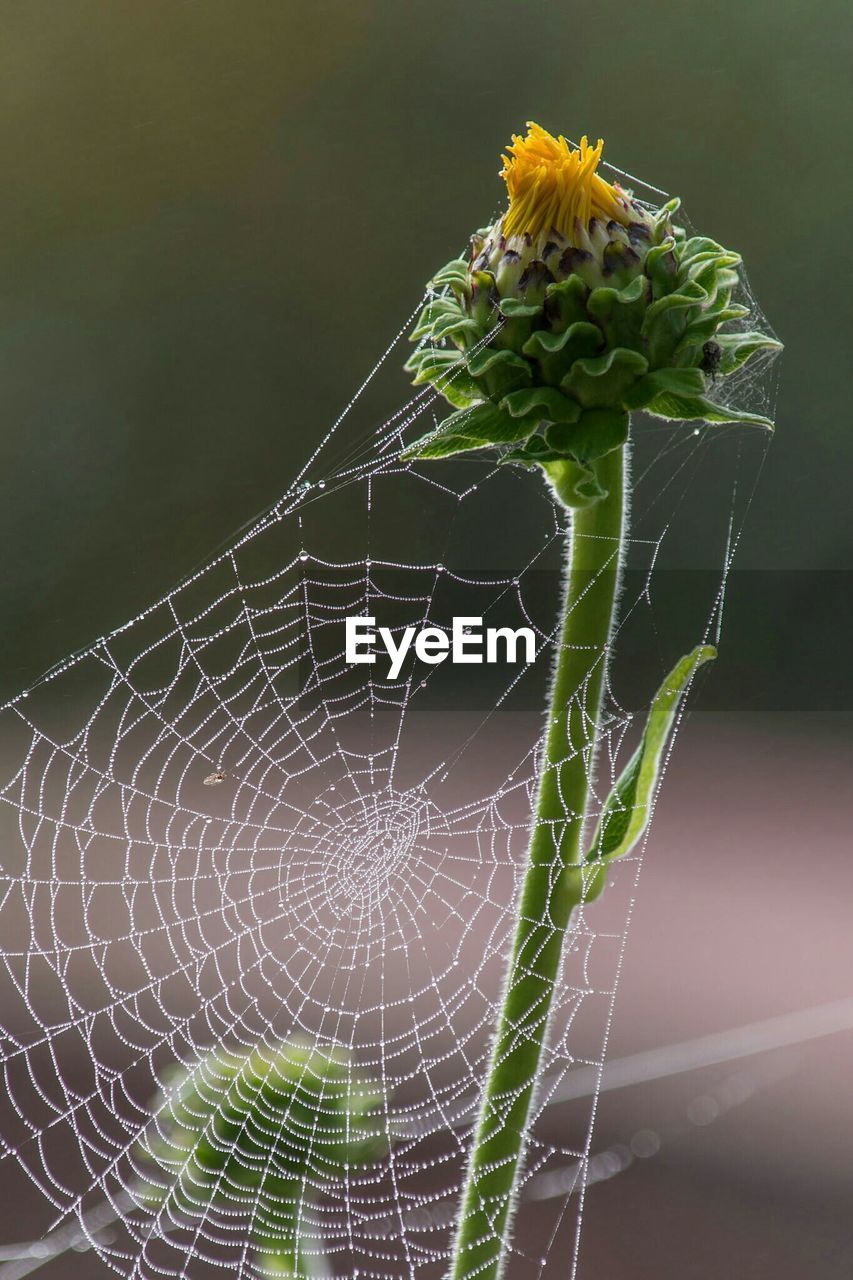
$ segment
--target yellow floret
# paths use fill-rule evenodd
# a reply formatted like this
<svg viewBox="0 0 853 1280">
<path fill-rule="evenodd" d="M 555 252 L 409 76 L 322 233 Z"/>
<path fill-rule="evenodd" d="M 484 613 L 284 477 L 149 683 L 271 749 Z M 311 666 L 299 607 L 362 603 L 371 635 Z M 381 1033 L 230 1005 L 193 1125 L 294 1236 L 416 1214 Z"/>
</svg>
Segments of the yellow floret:
<svg viewBox="0 0 853 1280">
<path fill-rule="evenodd" d="M 529 234 L 533 238 L 554 229 L 570 240 L 577 224 L 586 229 L 592 217 L 627 225 L 631 220 L 626 207 L 625 198 L 618 188 L 605 181 L 596 172 L 603 150 L 602 139 L 593 148 L 584 135 L 578 149 L 573 149 L 563 136 L 555 137 L 533 122 L 528 122 L 527 136 L 514 135 L 501 172 L 507 186 L 510 202 L 502 224 L 503 235 Z"/>
</svg>

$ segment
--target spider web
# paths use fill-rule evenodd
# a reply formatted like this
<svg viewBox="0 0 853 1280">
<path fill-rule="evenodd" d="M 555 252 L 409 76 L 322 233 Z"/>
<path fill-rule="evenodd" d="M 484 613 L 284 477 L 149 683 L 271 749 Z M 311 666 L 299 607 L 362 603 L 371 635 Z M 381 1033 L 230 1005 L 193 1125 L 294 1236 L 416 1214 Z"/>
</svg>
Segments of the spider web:
<svg viewBox="0 0 853 1280">
<path fill-rule="evenodd" d="M 567 520 L 536 475 L 477 456 L 436 464 L 401 464 L 401 443 L 425 432 L 445 411 L 430 389 L 399 403 L 406 323 L 350 406 L 276 505 L 164 598 L 52 671 L 0 711 L 2 845 L 2 1057 L 6 1089 L 1 1160 L 26 1174 L 52 1206 L 44 1228 L 75 1217 L 108 1268 L 126 1278 L 262 1274 L 249 1240 L 262 1206 L 224 1184 L 213 1202 L 152 1205 L 142 1194 L 156 1138 L 167 1132 L 168 1082 L 177 1064 L 192 1071 L 215 1046 L 245 1049 L 298 1036 L 321 1048 L 344 1047 L 360 1073 L 380 1082 L 385 1100 L 378 1122 L 388 1154 L 333 1178 L 310 1159 L 299 1233 L 318 1273 L 386 1280 L 444 1273 L 529 838 Z M 600 803 L 633 748 L 638 728 L 619 689 L 619 660 L 641 671 L 641 707 L 678 654 L 719 630 L 728 571 L 766 444 L 755 432 L 638 421 L 634 435 L 633 529 L 592 785 Z M 572 1069 L 601 1069 L 643 850 L 615 866 L 603 900 L 576 913 L 555 998 L 519 1194 L 526 1207 L 511 1247 L 511 1276 L 574 1275 L 597 1096 L 557 1105 Z M 409 658 L 395 681 L 382 654 L 372 666 L 344 662 L 344 618 L 365 614 L 399 634 L 405 626 L 450 628 L 453 615 L 481 616 L 486 624 L 534 628 L 538 659 L 532 666 L 428 667 Z M 656 599 L 670 547 L 688 544 L 714 566 L 676 624 Z M 766 361 L 717 387 L 718 398 L 748 410 L 767 411 L 773 394 Z M 743 282 L 747 328 L 768 328 Z M 626 180 L 652 206 L 662 195 Z M 700 472 L 705 522 L 692 501 Z"/>
</svg>

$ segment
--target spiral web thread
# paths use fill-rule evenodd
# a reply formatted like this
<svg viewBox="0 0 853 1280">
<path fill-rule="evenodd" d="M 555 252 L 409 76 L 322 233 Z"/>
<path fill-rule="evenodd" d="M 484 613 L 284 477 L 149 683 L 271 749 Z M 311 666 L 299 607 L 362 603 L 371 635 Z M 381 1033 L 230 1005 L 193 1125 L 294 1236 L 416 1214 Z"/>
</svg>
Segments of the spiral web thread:
<svg viewBox="0 0 853 1280">
<path fill-rule="evenodd" d="M 566 522 L 535 475 L 478 457 L 442 464 L 401 464 L 400 443 L 428 430 L 444 409 L 427 389 L 364 434 L 357 397 L 279 502 L 221 553 L 138 617 L 62 664 L 0 711 L 2 846 L 2 1054 L 6 1092 L 1 1146 L 8 1177 L 28 1176 L 51 1205 L 44 1229 L 76 1217 L 108 1269 L 125 1277 L 259 1275 L 263 1268 L 249 1241 L 265 1208 L 223 1180 L 212 1201 L 145 1200 L 154 1151 L 168 1138 L 169 1082 L 177 1065 L 194 1070 L 212 1048 L 270 1046 L 298 1034 L 307 1044 L 350 1051 L 355 1070 L 381 1084 L 383 1155 L 333 1176 L 309 1155 L 298 1233 L 317 1274 L 389 1278 L 442 1275 L 501 987 L 536 790 L 541 705 L 557 620 L 555 588 L 542 593 L 540 576 L 560 564 Z M 576 916 L 557 990 L 520 1191 L 525 1210 L 510 1248 L 510 1276 L 574 1275 L 596 1099 L 558 1107 L 561 1087 L 574 1066 L 601 1068 L 643 850 L 615 866 L 604 899 Z M 703 614 L 704 634 L 714 640 L 751 481 L 742 456 L 743 430 L 640 423 L 636 435 L 633 537 L 615 650 L 638 618 L 657 626 L 651 585 L 661 551 L 709 454 L 725 462 L 722 561 Z M 537 663 L 497 667 L 485 701 L 449 670 L 408 661 L 398 681 L 386 680 L 387 659 L 352 668 L 344 662 L 344 617 L 371 613 L 381 624 L 449 627 L 454 612 L 535 628 Z M 608 686 L 592 794 L 599 804 L 636 742 L 636 724 Z M 726 380 L 725 398 L 743 408 L 765 411 L 773 398 L 766 365 Z M 406 325 L 363 387 L 400 363 Z M 271 1157 L 289 1142 L 285 1124 L 268 1134 Z M 744 284 L 748 328 L 766 327 Z M 493 554 L 495 523 L 510 534 Z M 677 654 L 660 653 L 660 675 Z"/>
</svg>

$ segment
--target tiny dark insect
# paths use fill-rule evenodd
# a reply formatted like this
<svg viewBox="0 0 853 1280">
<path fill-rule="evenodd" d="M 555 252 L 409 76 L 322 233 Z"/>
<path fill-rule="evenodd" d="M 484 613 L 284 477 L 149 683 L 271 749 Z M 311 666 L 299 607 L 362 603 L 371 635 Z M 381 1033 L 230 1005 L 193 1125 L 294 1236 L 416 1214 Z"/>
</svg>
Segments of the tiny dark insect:
<svg viewBox="0 0 853 1280">
<path fill-rule="evenodd" d="M 722 350 L 718 343 L 711 339 L 703 344 L 703 357 L 700 367 L 704 373 L 710 376 L 712 383 L 715 379 L 720 367 L 722 356 Z"/>
<path fill-rule="evenodd" d="M 218 770 L 204 777 L 203 785 L 208 786 L 215 786 L 221 784 L 226 779 L 227 775 L 224 770 Z"/>
</svg>

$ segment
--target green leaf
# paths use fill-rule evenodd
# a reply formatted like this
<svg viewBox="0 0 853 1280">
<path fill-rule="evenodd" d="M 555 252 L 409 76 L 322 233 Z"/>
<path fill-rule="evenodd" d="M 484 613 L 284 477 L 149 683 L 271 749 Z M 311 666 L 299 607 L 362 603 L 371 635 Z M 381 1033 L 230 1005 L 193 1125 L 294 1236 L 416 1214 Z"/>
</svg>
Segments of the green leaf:
<svg viewBox="0 0 853 1280">
<path fill-rule="evenodd" d="M 458 433 L 437 432 L 423 437 L 407 448 L 401 455 L 402 461 L 421 460 L 437 460 L 483 448 L 483 443 L 479 440 L 470 438 Z"/>
<path fill-rule="evenodd" d="M 629 853 L 642 837 L 650 820 L 663 757 L 681 701 L 698 669 L 716 657 L 716 651 L 711 645 L 700 645 L 681 659 L 667 676 L 652 702 L 640 744 L 604 803 L 592 842 L 585 858 L 585 867 L 590 869 L 585 900 L 589 901 L 600 893 L 604 886 L 606 864 Z"/>
<path fill-rule="evenodd" d="M 586 407 L 592 408 L 617 406 L 621 403 L 629 386 L 648 370 L 648 363 L 644 356 L 628 348 L 616 348 L 596 358 L 577 360 L 562 382 L 563 388 L 574 396 Z"/>
<path fill-rule="evenodd" d="M 668 394 L 678 396 L 696 397 L 703 395 L 705 388 L 705 378 L 701 370 L 694 368 L 664 368 L 647 374 L 629 388 L 623 399 L 623 403 L 628 410 L 641 409 L 653 403 L 659 396 Z"/>
<path fill-rule="evenodd" d="M 703 396 L 680 395 L 672 392 L 663 391 L 642 407 L 645 413 L 665 419 L 687 421 L 699 420 L 711 423 L 741 423 L 763 427 L 772 431 L 774 427 L 773 421 L 763 416 L 716 404 Z"/>
<path fill-rule="evenodd" d="M 437 429 L 410 445 L 402 454 L 403 460 L 420 459 L 438 459 L 489 446 L 516 442 L 530 435 L 536 426 L 535 421 L 514 419 L 490 402 L 483 402 L 468 409 L 463 409 L 444 420 Z"/>
</svg>

